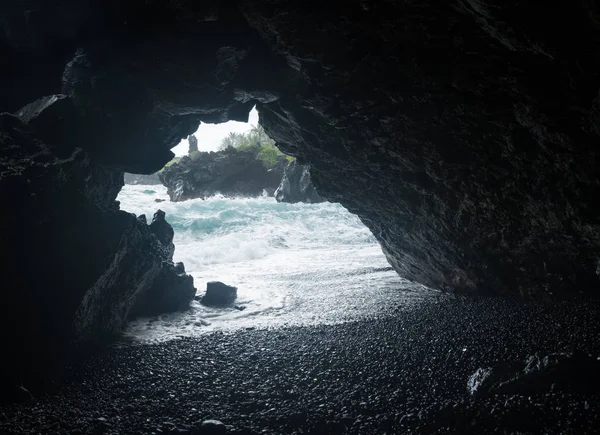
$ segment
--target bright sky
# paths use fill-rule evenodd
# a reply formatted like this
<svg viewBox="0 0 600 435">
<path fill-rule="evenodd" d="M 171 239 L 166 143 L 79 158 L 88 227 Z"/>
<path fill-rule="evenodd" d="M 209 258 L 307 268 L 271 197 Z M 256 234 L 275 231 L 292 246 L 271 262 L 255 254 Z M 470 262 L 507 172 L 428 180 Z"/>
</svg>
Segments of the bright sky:
<svg viewBox="0 0 600 435">
<path fill-rule="evenodd" d="M 226 137 L 231 132 L 244 133 L 250 130 L 253 125 L 258 125 L 258 112 L 254 107 L 249 114 L 249 122 L 247 123 L 232 121 L 220 124 L 213 124 L 201 123 L 197 131 L 194 133 L 198 140 L 198 147 L 199 151 L 216 151 L 222 139 Z M 177 146 L 170 150 L 177 156 L 187 155 L 189 146 L 187 139 L 183 139 Z"/>
</svg>

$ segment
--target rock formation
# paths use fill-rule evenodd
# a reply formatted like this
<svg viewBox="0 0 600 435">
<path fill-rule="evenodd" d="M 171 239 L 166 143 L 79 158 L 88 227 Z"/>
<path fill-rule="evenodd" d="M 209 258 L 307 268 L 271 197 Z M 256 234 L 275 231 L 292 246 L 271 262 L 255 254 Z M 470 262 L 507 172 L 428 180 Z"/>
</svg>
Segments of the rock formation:
<svg viewBox="0 0 600 435">
<path fill-rule="evenodd" d="M 162 184 L 157 173 L 147 175 L 145 174 L 138 174 L 124 173 L 124 184 L 143 185 L 158 185 Z"/>
<path fill-rule="evenodd" d="M 115 199 L 123 183 L 123 172 L 97 163 L 87 151 L 77 146 L 76 142 L 57 137 L 59 133 L 51 128 L 56 119 L 67 124 L 73 107 L 67 98 L 58 97 L 29 105 L 16 116 L 6 113 L 0 115 L 1 142 L 0 171 L 0 195 L 6 212 L 2 214 L 0 241 L 5 253 L 2 263 L 2 276 L 5 283 L 4 302 L 5 311 L 0 319 L 0 335 L 5 351 L 0 387 L 25 380 L 32 386 L 32 376 L 44 377 L 46 365 L 61 359 L 68 352 L 105 339 L 120 332 L 128 319 L 132 317 L 185 309 L 195 293 L 192 278 L 173 264 L 173 230 L 159 213 L 151 225 L 129 213 L 120 210 Z"/>
<path fill-rule="evenodd" d="M 357 214 L 379 241 L 390 263 L 401 276 L 442 290 L 519 295 L 538 298 L 571 295 L 597 290 L 600 280 L 600 182 L 598 175 L 600 127 L 600 30 L 595 2 L 565 2 L 544 8 L 532 1 L 455 0 L 450 2 L 377 0 L 306 2 L 238 0 L 202 2 L 116 1 L 100 2 L 84 0 L 57 6 L 52 1 L 3 2 L 0 47 L 2 57 L 0 103 L 0 115 L 2 216 L 3 280 L 9 284 L 1 328 L 11 356 L 34 349 L 31 360 L 41 357 L 31 343 L 44 341 L 49 352 L 70 331 L 87 338 L 119 329 L 130 302 L 114 305 L 114 294 L 137 294 L 160 272 L 160 255 L 151 250 L 155 239 L 135 218 L 118 210 L 114 199 L 122 184 L 122 172 L 153 174 L 174 156 L 169 150 L 204 122 L 247 121 L 251 106 L 257 105 L 261 124 L 282 150 L 310 165 L 312 181 L 320 193 Z M 12 332 L 16 323 L 27 325 L 23 338 Z"/>
<path fill-rule="evenodd" d="M 282 180 L 274 195 L 278 202 L 298 203 L 296 202 L 317 203 L 326 201 L 325 198 L 321 197 L 316 190 L 310 179 L 309 166 L 298 164 L 296 158 L 286 166 Z"/>
<path fill-rule="evenodd" d="M 188 151 L 188 155 L 192 155 L 194 152 L 198 152 L 198 141 L 196 137 L 193 134 L 188 137 L 189 146 Z"/>
<path fill-rule="evenodd" d="M 232 305 L 237 296 L 237 287 L 227 285 L 219 281 L 212 281 L 207 283 L 206 293 L 201 299 L 201 303 L 208 306 L 222 307 Z"/>
<path fill-rule="evenodd" d="M 280 157 L 276 164 L 271 168 L 267 168 L 263 162 L 257 158 L 256 150 L 240 150 L 230 147 L 224 150 L 216 152 L 199 152 L 190 157 L 185 156 L 180 161 L 169 166 L 159 173 L 160 180 L 166 187 L 171 201 L 183 201 L 188 199 L 209 197 L 219 193 L 225 196 L 236 197 L 236 196 L 249 197 L 261 196 L 265 190 L 272 195 L 282 179 L 284 167 L 287 161 L 284 156 Z"/>
</svg>

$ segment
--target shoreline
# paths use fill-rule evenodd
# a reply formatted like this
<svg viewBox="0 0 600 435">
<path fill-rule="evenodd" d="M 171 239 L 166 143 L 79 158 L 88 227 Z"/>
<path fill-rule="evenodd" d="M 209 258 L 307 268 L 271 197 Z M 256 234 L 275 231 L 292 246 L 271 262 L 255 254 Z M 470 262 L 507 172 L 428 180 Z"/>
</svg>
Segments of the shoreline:
<svg viewBox="0 0 600 435">
<path fill-rule="evenodd" d="M 69 368 L 64 385 L 45 396 L 0 408 L 0 433 L 189 433 L 210 433 L 197 430 L 203 420 L 217 419 L 229 426 L 228 433 L 516 433 L 588 433 L 600 423 L 600 394 L 556 390 L 491 395 L 474 400 L 467 391 L 467 381 L 477 369 L 500 363 L 522 361 L 531 355 L 580 350 L 598 356 L 600 349 L 597 301 L 526 303 L 496 298 L 449 297 L 441 303 L 424 302 L 413 308 L 377 318 L 332 325 L 243 330 L 229 333 L 217 332 L 155 344 L 139 344 L 112 347 Z"/>
</svg>

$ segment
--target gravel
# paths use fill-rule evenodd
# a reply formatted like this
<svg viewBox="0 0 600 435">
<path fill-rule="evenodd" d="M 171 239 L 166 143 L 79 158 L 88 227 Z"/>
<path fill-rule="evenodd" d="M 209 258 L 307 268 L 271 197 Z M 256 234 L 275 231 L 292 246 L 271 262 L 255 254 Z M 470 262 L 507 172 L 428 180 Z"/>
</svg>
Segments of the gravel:
<svg viewBox="0 0 600 435">
<path fill-rule="evenodd" d="M 444 297 L 395 314 L 338 325 L 244 330 L 232 333 L 211 333 L 195 338 L 180 339 L 160 344 L 114 346 L 67 369 L 67 380 L 53 391 L 20 404 L 0 408 L 0 433 L 87 434 L 116 434 L 159 433 L 201 434 L 224 433 L 238 434 L 331 433 L 390 434 L 403 433 L 592 433 L 600 426 L 600 394 L 566 390 L 499 395 L 471 398 L 466 383 L 477 370 L 500 363 L 521 361 L 533 354 L 582 350 L 593 355 L 599 354 L 598 302 L 527 303 L 493 298 Z"/>
</svg>

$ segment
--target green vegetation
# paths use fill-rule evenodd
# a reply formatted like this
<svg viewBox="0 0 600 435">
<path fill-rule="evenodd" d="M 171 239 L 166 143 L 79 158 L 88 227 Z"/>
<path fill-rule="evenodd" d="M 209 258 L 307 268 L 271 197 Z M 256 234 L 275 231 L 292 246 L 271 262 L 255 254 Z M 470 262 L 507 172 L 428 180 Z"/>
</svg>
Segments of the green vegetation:
<svg viewBox="0 0 600 435">
<path fill-rule="evenodd" d="M 275 145 L 275 141 L 268 137 L 262 126 L 253 126 L 249 133 L 236 133 L 232 132 L 222 140 L 218 150 L 224 150 L 231 147 L 240 150 L 248 150 L 256 152 L 256 156 L 263 164 L 267 168 L 271 168 L 275 166 L 279 160 L 284 155 Z M 285 156 L 286 160 L 290 161 L 294 158 L 290 156 Z"/>
</svg>

